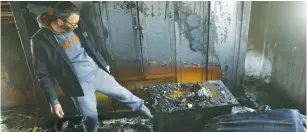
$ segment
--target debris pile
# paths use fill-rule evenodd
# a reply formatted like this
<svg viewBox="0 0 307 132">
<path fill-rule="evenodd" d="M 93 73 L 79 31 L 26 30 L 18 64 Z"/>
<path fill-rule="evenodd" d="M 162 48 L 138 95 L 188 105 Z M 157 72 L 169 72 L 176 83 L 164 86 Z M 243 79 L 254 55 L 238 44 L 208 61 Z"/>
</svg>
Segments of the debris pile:
<svg viewBox="0 0 307 132">
<path fill-rule="evenodd" d="M 56 120 L 52 121 L 46 120 L 41 120 L 38 127 L 34 127 L 37 122 L 36 118 L 37 118 L 35 114 L 30 115 L 29 113 L 17 111 L 16 110 L 17 114 L 10 110 L 11 114 L 4 113 L 2 112 L 1 118 L 1 122 L 0 131 L 3 132 L 26 132 L 33 131 L 34 129 L 39 132 L 82 132 L 84 131 L 82 123 L 82 120 Z M 99 128 L 98 129 L 99 131 L 110 132 L 118 131 L 123 132 L 152 132 L 153 130 L 153 126 L 149 119 L 146 119 L 142 117 L 134 117 L 132 118 L 126 118 L 106 120 L 102 120 L 99 124 Z"/>
<path fill-rule="evenodd" d="M 212 97 L 211 93 L 209 89 L 205 87 L 200 87 L 202 88 L 197 91 L 197 95 L 202 99 L 204 100 L 209 99 L 213 98 Z"/>
<path fill-rule="evenodd" d="M 273 110 L 267 105 L 262 105 L 251 99 L 253 98 L 247 94 L 239 99 L 241 106 L 237 106 L 239 103 L 224 85 L 221 81 L 209 81 L 204 84 L 196 83 L 174 84 L 166 84 L 156 85 L 148 87 L 150 103 L 156 113 L 154 121 L 159 124 L 152 124 L 151 120 L 141 117 L 126 118 L 106 120 L 100 121 L 98 131 L 111 132 L 117 131 L 120 132 L 153 132 L 153 129 L 159 128 L 163 128 L 162 131 L 166 128 L 170 131 L 211 131 L 225 131 L 229 130 L 240 131 L 261 131 L 265 130 L 270 131 L 304 131 L 306 124 L 306 115 L 300 114 L 297 110 L 289 109 L 279 109 Z M 82 120 L 65 120 L 47 121 L 38 116 L 37 112 L 25 107 L 20 108 L 5 111 L 1 111 L 1 122 L 0 131 L 7 132 L 17 132 L 32 131 L 35 129 L 40 132 L 73 132 L 83 132 Z M 223 113 L 224 109 L 231 109 L 231 113 L 228 111 Z M 228 106 L 220 108 L 215 106 Z M 213 116 L 209 119 L 207 115 Z M 197 108 L 204 108 L 207 110 L 201 109 Z M 156 127 L 160 125 L 162 127 Z"/>
<path fill-rule="evenodd" d="M 38 111 L 33 110 L 33 107 L 29 106 L 23 106 L 25 107 L 20 107 L 8 110 L 1 110 L 1 116 L 0 120 L 1 124 L 0 129 L 1 132 L 28 132 L 32 131 L 43 132 L 83 132 L 82 118 L 72 119 L 67 119 L 51 120 L 45 119 L 39 116 Z M 134 117 L 130 118 L 125 118 L 105 120 L 101 120 L 99 123 L 99 131 L 110 132 L 118 131 L 125 132 L 152 132 L 153 126 L 150 120 L 146 118 L 142 117 Z"/>
<path fill-rule="evenodd" d="M 0 129 L 1 132 L 19 132 L 30 131 L 34 128 L 33 127 L 38 120 L 38 118 L 37 113 L 29 110 L 25 107 L 21 107 L 19 108 L 12 109 L 10 110 L 2 110 L 1 112 L 1 116 L 0 120 L 1 124 Z"/>
<path fill-rule="evenodd" d="M 277 130 L 282 132 L 286 130 L 293 131 L 303 131 L 304 127 L 304 122 L 306 122 L 306 116 L 299 114 L 298 110 L 286 109 L 272 110 L 267 106 L 263 106 L 259 111 L 243 106 L 236 106 L 232 108 L 232 114 L 221 115 L 208 120 L 198 119 L 197 121 L 203 123 L 200 123 L 202 131 L 207 131 L 224 130 L 233 129 L 248 130 L 252 129 L 256 131 L 263 131 L 264 128 L 261 126 L 266 126 L 266 130 L 270 131 Z M 26 111 L 26 109 L 13 109 L 15 110 L 2 111 L 1 118 L 1 132 L 21 132 L 32 131 L 36 122 L 38 117 L 37 117 L 35 112 Z M 123 132 L 153 132 L 153 124 L 149 119 L 141 117 L 135 117 L 131 118 L 124 118 L 108 120 L 104 120 L 100 122 L 99 127 L 99 131 L 110 132 L 118 131 Z M 77 120 L 55 121 L 56 122 L 42 120 L 39 124 L 37 131 L 42 132 L 54 132 L 58 131 L 65 132 L 83 132 L 83 128 L 81 120 Z M 54 129 L 58 125 L 60 129 Z M 258 125 L 255 125 L 254 121 L 256 121 Z M 194 125 L 195 127 L 200 126 L 198 125 Z"/>
<path fill-rule="evenodd" d="M 99 122 L 99 124 L 98 131 L 111 132 L 138 132 L 142 131 L 146 132 L 150 132 L 153 130 L 153 126 L 149 119 L 147 119 L 140 117 L 134 117 L 132 118 L 124 118 L 107 120 L 103 120 Z M 82 120 L 68 120 L 64 121 L 59 121 L 56 123 L 54 124 L 58 126 L 56 129 L 57 132 L 81 132 L 85 131 L 83 129 Z"/>
<path fill-rule="evenodd" d="M 132 118 L 125 118 L 109 120 L 102 121 L 99 128 L 99 131 L 110 132 L 118 131 L 123 132 L 153 132 L 153 126 L 149 119 L 147 119 L 140 117 L 136 117 Z"/>
<path fill-rule="evenodd" d="M 157 112 L 161 112 L 170 113 L 176 111 L 188 109 L 203 108 L 218 106 L 227 105 L 231 105 L 238 104 L 237 100 L 234 97 L 224 85 L 221 81 L 209 81 L 205 84 L 195 83 L 188 83 L 168 84 L 164 84 L 149 86 L 148 88 L 150 101 L 153 109 Z"/>
</svg>

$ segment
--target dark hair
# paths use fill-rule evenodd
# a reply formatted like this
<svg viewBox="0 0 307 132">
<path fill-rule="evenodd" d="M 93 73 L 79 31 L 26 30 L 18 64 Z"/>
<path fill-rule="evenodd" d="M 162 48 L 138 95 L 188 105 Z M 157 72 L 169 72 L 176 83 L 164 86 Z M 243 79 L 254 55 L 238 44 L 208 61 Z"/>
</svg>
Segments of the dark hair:
<svg viewBox="0 0 307 132">
<path fill-rule="evenodd" d="M 80 15 L 80 12 L 78 8 L 72 3 L 68 1 L 62 1 L 60 2 L 59 2 L 55 5 L 54 10 L 54 16 L 58 19 L 67 20 L 68 17 L 72 14 L 76 14 Z"/>
</svg>

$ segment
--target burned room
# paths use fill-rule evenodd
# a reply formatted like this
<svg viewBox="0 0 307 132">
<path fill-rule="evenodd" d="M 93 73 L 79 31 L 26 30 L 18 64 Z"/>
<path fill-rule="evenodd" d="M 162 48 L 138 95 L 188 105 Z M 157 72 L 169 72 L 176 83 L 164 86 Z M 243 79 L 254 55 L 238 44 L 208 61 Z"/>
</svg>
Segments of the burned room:
<svg viewBox="0 0 307 132">
<path fill-rule="evenodd" d="M 1 119 L 0 131 L 7 132 L 149 132 L 268 132 L 306 132 L 306 21 L 307 1 L 301 1 L 5 1 L 1 1 Z"/>
</svg>

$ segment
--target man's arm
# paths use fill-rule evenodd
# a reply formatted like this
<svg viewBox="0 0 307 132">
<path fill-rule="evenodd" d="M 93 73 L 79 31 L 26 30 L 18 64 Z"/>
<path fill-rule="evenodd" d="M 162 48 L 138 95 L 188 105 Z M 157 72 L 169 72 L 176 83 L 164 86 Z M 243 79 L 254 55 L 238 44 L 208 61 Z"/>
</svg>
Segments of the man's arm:
<svg viewBox="0 0 307 132">
<path fill-rule="evenodd" d="M 45 60 L 45 55 L 41 49 L 38 47 L 41 47 L 37 44 L 40 42 L 36 42 L 32 40 L 31 41 L 31 45 L 32 57 L 34 69 L 34 73 L 37 78 L 40 85 L 43 89 L 44 95 L 47 100 L 48 103 L 53 106 L 56 104 L 59 104 L 58 99 L 56 93 L 54 89 L 54 80 L 52 76 L 51 76 L 47 67 L 44 60 Z"/>
</svg>

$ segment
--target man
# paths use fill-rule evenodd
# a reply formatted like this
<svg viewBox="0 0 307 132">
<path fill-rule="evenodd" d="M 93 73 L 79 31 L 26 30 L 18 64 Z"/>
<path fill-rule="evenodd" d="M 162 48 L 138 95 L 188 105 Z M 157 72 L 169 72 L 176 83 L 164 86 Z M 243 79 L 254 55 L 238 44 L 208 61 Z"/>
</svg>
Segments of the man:
<svg viewBox="0 0 307 132">
<path fill-rule="evenodd" d="M 39 81 L 43 86 L 44 90 L 44 94 L 48 100 L 52 108 L 52 110 L 58 117 L 63 118 L 64 113 L 55 93 L 54 86 L 55 81 L 59 84 L 63 92 L 67 96 L 71 96 L 75 104 L 75 105 L 83 116 L 83 123 L 86 131 L 95 132 L 97 131 L 98 123 L 98 115 L 96 107 L 96 98 L 94 92 L 96 91 L 116 99 L 128 105 L 134 111 L 139 111 L 151 118 L 153 117 L 150 112 L 141 99 L 137 97 L 118 83 L 110 73 L 108 66 L 102 56 L 98 51 L 95 45 L 92 37 L 88 32 L 83 22 L 79 20 L 80 13 L 76 6 L 70 2 L 64 1 L 56 4 L 53 12 L 50 11 L 42 13 L 37 20 L 41 28 L 31 39 L 31 44 L 35 74 Z"/>
</svg>

